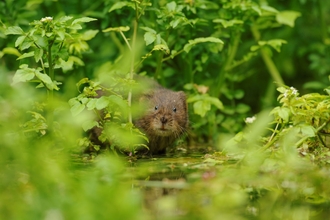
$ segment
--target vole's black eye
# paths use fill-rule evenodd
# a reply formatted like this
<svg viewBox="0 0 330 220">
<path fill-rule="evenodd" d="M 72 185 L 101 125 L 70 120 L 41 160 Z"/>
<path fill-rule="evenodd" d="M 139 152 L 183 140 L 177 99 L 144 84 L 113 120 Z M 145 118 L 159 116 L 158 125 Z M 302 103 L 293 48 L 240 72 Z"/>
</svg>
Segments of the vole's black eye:
<svg viewBox="0 0 330 220">
<path fill-rule="evenodd" d="M 174 106 L 173 108 L 173 112 L 176 112 L 177 110 Z"/>
<path fill-rule="evenodd" d="M 155 106 L 154 110 L 158 110 L 158 106 Z"/>
</svg>

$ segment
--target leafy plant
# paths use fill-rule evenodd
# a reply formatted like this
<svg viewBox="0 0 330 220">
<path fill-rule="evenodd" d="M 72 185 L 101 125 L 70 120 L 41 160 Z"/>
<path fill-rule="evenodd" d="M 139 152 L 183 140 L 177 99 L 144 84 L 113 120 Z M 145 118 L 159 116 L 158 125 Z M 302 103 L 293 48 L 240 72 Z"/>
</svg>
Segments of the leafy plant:
<svg viewBox="0 0 330 220">
<path fill-rule="evenodd" d="M 13 78 L 13 85 L 22 82 L 29 82 L 38 83 L 37 88 L 46 88 L 48 96 L 49 108 L 53 101 L 53 91 L 58 90 L 61 83 L 56 81 L 55 74 L 55 69 L 62 68 L 63 71 L 67 71 L 73 68 L 73 64 L 84 65 L 84 63 L 78 56 L 88 49 L 88 44 L 85 42 L 91 39 L 97 34 L 98 30 L 88 30 L 81 34 L 77 31 L 83 27 L 80 24 L 96 20 L 92 18 L 86 17 L 75 19 L 69 16 L 65 16 L 55 20 L 51 17 L 42 18 L 41 20 L 35 21 L 30 24 L 31 27 L 27 32 L 18 26 L 13 26 L 6 28 L 5 35 L 17 35 L 19 36 L 15 42 L 15 46 L 23 53 L 16 60 L 27 60 L 31 61 L 20 65 Z M 51 110 L 48 116 L 48 122 L 51 126 L 53 122 L 52 116 L 53 112 Z M 34 58 L 32 61 L 27 58 Z M 35 67 L 36 63 L 40 66 Z M 36 115 L 37 113 L 32 113 Z"/>
</svg>

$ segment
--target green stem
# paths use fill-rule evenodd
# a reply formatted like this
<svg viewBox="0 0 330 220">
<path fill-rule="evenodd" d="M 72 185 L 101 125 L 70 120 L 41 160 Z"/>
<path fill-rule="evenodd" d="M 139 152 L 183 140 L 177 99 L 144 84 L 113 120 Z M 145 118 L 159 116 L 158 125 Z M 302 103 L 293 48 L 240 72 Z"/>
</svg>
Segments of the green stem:
<svg viewBox="0 0 330 220">
<path fill-rule="evenodd" d="M 48 96 L 49 94 L 48 101 L 48 106 L 49 110 L 48 115 L 48 124 L 50 128 L 52 127 L 53 123 L 53 112 L 52 107 L 54 94 L 54 90 L 48 90 Z M 50 77 L 53 82 L 54 80 L 54 72 L 52 60 L 52 53 L 51 49 L 54 41 L 50 41 L 49 43 L 48 41 L 48 57 L 49 73 L 49 77 Z"/>
<path fill-rule="evenodd" d="M 183 51 L 184 53 L 184 49 L 183 49 L 179 51 L 174 54 L 169 56 L 162 59 L 162 62 L 164 62 L 168 60 L 172 59 L 176 56 L 182 53 Z"/>
<path fill-rule="evenodd" d="M 120 33 L 124 40 L 130 51 L 132 51 L 132 49 L 127 39 L 121 30 Z"/>
<path fill-rule="evenodd" d="M 298 141 L 295 145 L 295 147 L 298 147 L 304 143 L 309 137 L 310 136 L 306 136 L 304 137 Z M 329 122 L 324 122 L 321 126 L 316 129 L 316 134 L 318 134 L 318 132 L 324 128 L 328 123 Z"/>
<path fill-rule="evenodd" d="M 321 33 L 323 42 L 326 43 L 327 39 L 328 39 L 327 28 L 326 22 L 325 19 L 323 7 L 322 2 L 324 0 L 318 0 L 318 10 L 320 17 L 319 21 L 320 19 Z"/>
<path fill-rule="evenodd" d="M 162 86 L 163 84 L 164 86 L 164 79 L 162 71 L 162 66 L 164 53 L 163 52 L 159 52 L 158 50 L 157 54 L 158 52 L 157 60 L 157 64 L 156 71 L 154 77 L 155 79 L 159 79 L 160 78 Z"/>
<path fill-rule="evenodd" d="M 138 17 L 139 19 L 137 3 L 135 1 L 135 6 L 136 16 L 134 20 L 134 26 L 132 40 L 132 44 L 131 48 L 129 47 L 131 51 L 131 59 L 130 76 L 131 81 L 134 77 L 134 65 L 135 61 L 136 45 L 137 32 L 138 24 Z M 129 123 L 132 123 L 132 114 L 131 110 L 132 100 L 132 90 L 130 89 L 128 93 L 128 105 L 129 109 L 128 118 Z"/>
<path fill-rule="evenodd" d="M 229 69 L 234 59 L 237 52 L 241 37 L 241 33 L 239 30 L 235 32 L 232 34 L 233 38 L 230 45 L 229 46 L 228 51 L 227 58 L 222 66 L 221 71 L 220 69 L 219 75 L 216 80 L 216 85 L 212 88 L 214 88 L 213 92 L 212 92 L 214 96 L 219 97 L 221 96 L 221 90 L 225 80 L 226 73 Z"/>
<path fill-rule="evenodd" d="M 263 60 L 271 76 L 278 86 L 279 85 L 284 85 L 284 82 L 275 64 L 268 53 L 265 48 L 261 47 L 260 48 L 260 53 Z M 257 43 L 260 39 L 260 35 L 261 35 L 259 31 L 255 25 L 252 25 L 251 30 L 254 37 Z"/>
</svg>

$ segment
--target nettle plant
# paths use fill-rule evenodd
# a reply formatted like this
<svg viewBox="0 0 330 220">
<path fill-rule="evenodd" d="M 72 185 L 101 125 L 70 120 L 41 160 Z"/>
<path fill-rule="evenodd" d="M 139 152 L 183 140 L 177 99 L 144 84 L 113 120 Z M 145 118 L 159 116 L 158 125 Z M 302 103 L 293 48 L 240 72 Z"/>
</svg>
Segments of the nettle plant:
<svg viewBox="0 0 330 220">
<path fill-rule="evenodd" d="M 82 24 L 88 22 L 97 20 L 93 18 L 85 17 L 74 19 L 70 16 L 65 16 L 55 20 L 51 17 L 45 17 L 40 20 L 36 20 L 30 23 L 30 27 L 26 32 L 20 26 L 14 26 L 6 28 L 5 35 L 18 35 L 15 45 L 22 54 L 16 59 L 25 63 L 20 65 L 13 78 L 13 84 L 24 82 L 37 83 L 36 88 L 44 88 L 47 92 L 47 98 L 48 114 L 46 118 L 38 112 L 31 110 L 32 119 L 23 126 L 25 130 L 31 131 L 35 131 L 42 134 L 46 134 L 46 130 L 53 122 L 53 113 L 51 105 L 53 101 L 53 92 L 59 90 L 60 82 L 56 81 L 55 72 L 56 69 L 62 69 L 62 71 L 67 71 L 72 70 L 74 65 L 84 65 L 84 63 L 80 58 L 83 52 L 89 49 L 87 41 L 93 38 L 98 32 L 98 30 L 89 30 L 79 33 L 78 30 L 82 29 Z M 38 106 L 46 105 L 44 103 Z M 45 103 L 45 100 L 40 101 Z"/>
</svg>

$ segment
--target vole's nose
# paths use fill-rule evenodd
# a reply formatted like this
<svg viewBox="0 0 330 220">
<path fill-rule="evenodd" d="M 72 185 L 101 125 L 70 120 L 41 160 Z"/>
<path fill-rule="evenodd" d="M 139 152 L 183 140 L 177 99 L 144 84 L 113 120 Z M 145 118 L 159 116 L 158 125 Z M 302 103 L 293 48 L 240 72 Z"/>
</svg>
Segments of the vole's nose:
<svg viewBox="0 0 330 220">
<path fill-rule="evenodd" d="M 160 119 L 160 120 L 162 123 L 163 124 L 167 123 L 168 120 L 167 119 L 165 116 L 162 116 Z"/>
</svg>

